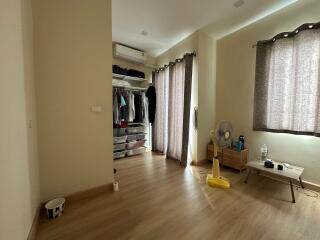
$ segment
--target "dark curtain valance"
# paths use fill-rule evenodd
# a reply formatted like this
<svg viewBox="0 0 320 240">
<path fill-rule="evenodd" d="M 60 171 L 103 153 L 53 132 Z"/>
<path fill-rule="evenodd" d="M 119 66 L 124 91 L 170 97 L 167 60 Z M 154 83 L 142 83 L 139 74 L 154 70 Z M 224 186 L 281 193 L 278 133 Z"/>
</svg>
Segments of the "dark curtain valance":
<svg viewBox="0 0 320 240">
<path fill-rule="evenodd" d="M 196 52 L 192 52 L 194 53 L 187 53 L 181 58 L 177 58 L 175 61 L 171 62 L 170 62 L 162 67 L 160 67 L 154 71 L 158 73 L 160 71 L 164 71 L 167 67 L 172 66 L 173 66 L 176 64 L 174 63 L 181 62 L 188 56 L 189 56 L 193 57 L 196 56 Z"/>
<path fill-rule="evenodd" d="M 301 32 L 307 30 L 317 29 L 320 28 L 320 22 L 316 22 L 318 23 L 307 23 L 303 24 L 294 30 L 290 32 L 284 32 L 280 33 L 273 37 L 267 40 L 262 40 L 258 41 L 256 45 L 253 45 L 253 47 L 261 45 L 265 45 L 272 44 L 277 40 L 285 38 L 290 38 L 295 36 Z"/>
</svg>

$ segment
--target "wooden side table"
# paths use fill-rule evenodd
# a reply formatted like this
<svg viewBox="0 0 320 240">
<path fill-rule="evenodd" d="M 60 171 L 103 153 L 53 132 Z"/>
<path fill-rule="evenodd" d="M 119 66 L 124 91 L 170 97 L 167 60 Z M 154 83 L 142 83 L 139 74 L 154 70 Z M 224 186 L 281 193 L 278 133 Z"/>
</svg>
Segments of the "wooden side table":
<svg viewBox="0 0 320 240">
<path fill-rule="evenodd" d="M 222 166 L 226 166 L 239 170 L 241 174 L 242 170 L 246 169 L 246 164 L 248 160 L 248 149 L 246 149 L 239 151 L 233 148 L 226 148 L 222 149 L 218 149 L 218 157 L 219 161 Z M 214 154 L 213 144 L 208 144 L 207 149 L 207 159 L 211 161 L 213 160 Z"/>
<path fill-rule="evenodd" d="M 241 174 L 241 171 L 246 169 L 246 165 L 248 160 L 248 149 L 246 149 L 239 151 L 233 148 L 224 148 L 226 149 L 222 149 L 222 157 L 220 163 L 221 163 L 223 167 L 224 165 L 238 170 L 239 170 Z"/>
</svg>

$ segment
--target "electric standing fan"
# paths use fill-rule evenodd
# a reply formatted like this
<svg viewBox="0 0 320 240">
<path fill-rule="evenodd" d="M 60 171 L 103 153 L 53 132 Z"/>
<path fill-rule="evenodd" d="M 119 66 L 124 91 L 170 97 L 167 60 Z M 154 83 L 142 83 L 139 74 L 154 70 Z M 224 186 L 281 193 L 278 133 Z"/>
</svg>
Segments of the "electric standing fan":
<svg viewBox="0 0 320 240">
<path fill-rule="evenodd" d="M 232 126 L 230 122 L 224 120 L 219 122 L 217 127 L 214 132 L 213 130 L 210 132 L 214 147 L 214 154 L 213 163 L 212 174 L 208 174 L 207 177 L 207 183 L 210 187 L 225 188 L 230 188 L 230 182 L 226 179 L 220 176 L 220 173 L 218 156 L 217 151 L 218 153 L 218 148 L 221 148 L 230 147 L 232 143 Z"/>
</svg>

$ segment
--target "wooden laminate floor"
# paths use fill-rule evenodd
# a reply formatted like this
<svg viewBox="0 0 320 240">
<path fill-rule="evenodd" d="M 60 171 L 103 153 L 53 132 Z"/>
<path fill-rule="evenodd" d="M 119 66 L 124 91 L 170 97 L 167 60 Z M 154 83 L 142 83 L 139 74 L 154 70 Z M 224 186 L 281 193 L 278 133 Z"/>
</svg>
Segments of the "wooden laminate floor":
<svg viewBox="0 0 320 240">
<path fill-rule="evenodd" d="M 261 176 L 251 175 L 247 185 L 243 183 L 245 175 L 229 169 L 222 170 L 222 174 L 232 180 L 232 189 L 226 190 L 209 188 L 205 183 L 205 176 L 211 166 L 182 168 L 172 160 L 167 160 L 162 156 L 147 153 L 143 156 L 138 156 L 115 161 L 115 166 L 118 170 L 119 192 L 109 192 L 90 198 L 67 204 L 65 212 L 62 217 L 54 220 L 48 220 L 42 215 L 38 232 L 38 240 L 69 239 L 77 240 L 88 239 L 210 239 L 267 239 L 282 239 L 286 240 L 303 239 L 320 239 L 320 199 L 317 193 L 295 188 L 297 203 L 292 205 L 289 186 Z"/>
</svg>

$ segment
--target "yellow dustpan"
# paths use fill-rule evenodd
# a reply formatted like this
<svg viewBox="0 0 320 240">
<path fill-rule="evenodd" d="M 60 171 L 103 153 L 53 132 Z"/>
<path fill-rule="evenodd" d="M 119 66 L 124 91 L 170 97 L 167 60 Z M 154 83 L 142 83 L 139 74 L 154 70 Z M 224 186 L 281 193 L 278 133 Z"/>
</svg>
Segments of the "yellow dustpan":
<svg viewBox="0 0 320 240">
<path fill-rule="evenodd" d="M 230 188 L 230 182 L 226 179 L 220 176 L 220 172 L 219 161 L 217 158 L 214 158 L 213 165 L 212 174 L 208 174 L 207 177 L 207 182 L 208 186 L 218 188 L 222 188 L 226 189 Z"/>
</svg>

